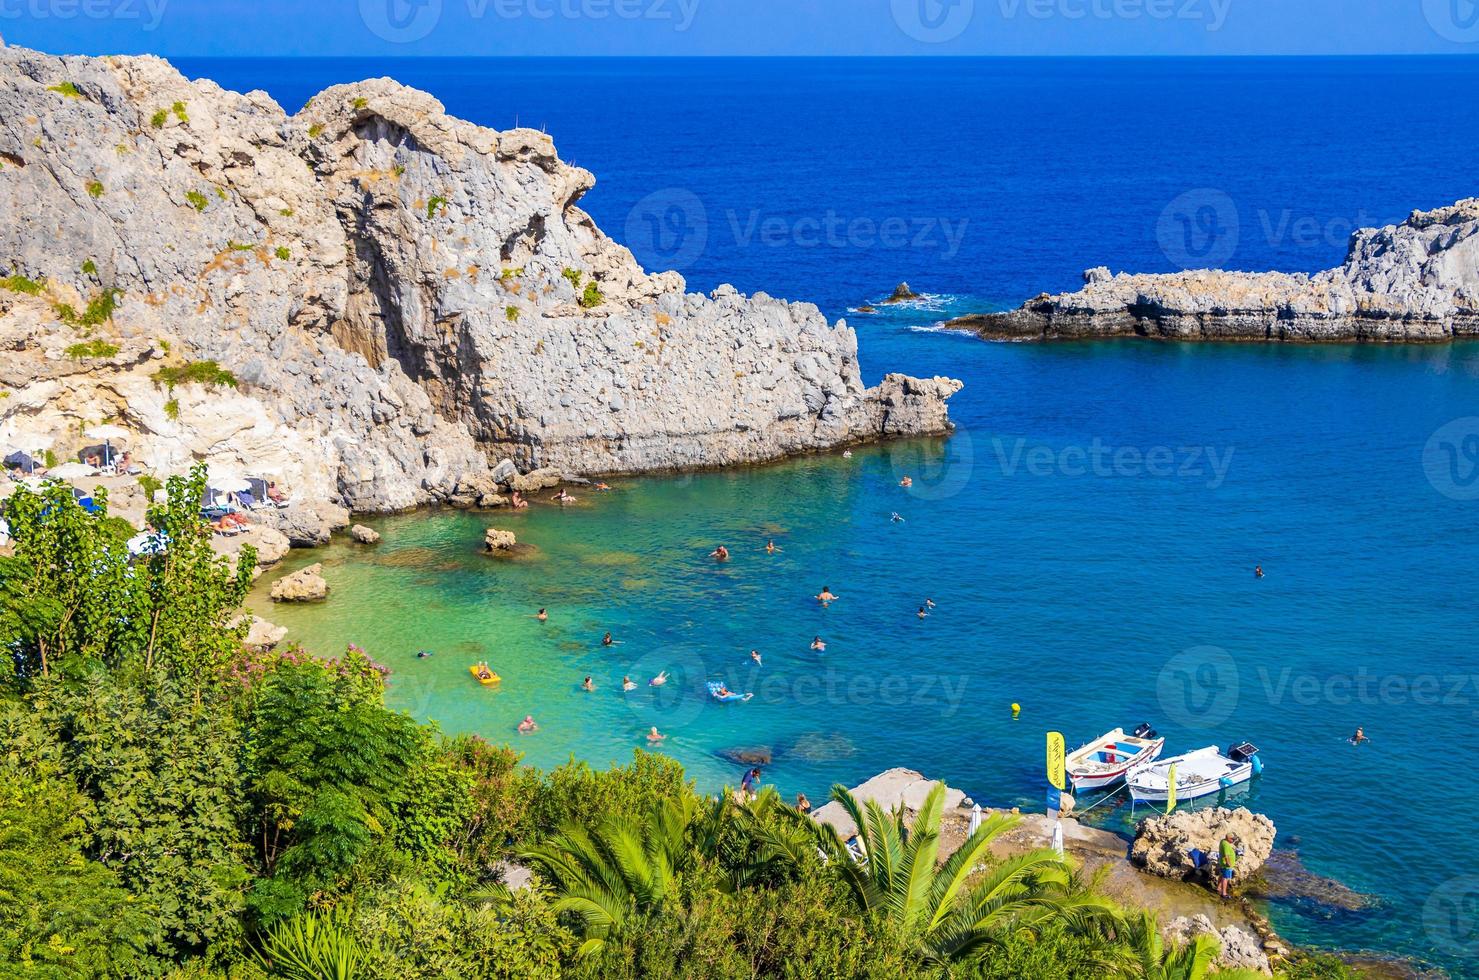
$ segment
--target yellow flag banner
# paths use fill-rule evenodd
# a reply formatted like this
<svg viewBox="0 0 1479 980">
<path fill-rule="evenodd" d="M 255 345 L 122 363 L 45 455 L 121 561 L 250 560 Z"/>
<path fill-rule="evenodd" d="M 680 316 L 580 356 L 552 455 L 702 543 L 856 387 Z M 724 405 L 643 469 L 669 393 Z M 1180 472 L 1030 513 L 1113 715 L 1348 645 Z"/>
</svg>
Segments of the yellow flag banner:
<svg viewBox="0 0 1479 980">
<path fill-rule="evenodd" d="M 1167 775 L 1168 781 L 1168 792 L 1166 812 L 1168 814 L 1173 811 L 1176 805 L 1176 765 L 1173 763 L 1170 767 Z"/>
<path fill-rule="evenodd" d="M 1060 791 L 1065 790 L 1065 745 L 1064 736 L 1058 732 L 1048 732 L 1046 744 L 1046 765 L 1048 779 L 1053 786 Z"/>
</svg>

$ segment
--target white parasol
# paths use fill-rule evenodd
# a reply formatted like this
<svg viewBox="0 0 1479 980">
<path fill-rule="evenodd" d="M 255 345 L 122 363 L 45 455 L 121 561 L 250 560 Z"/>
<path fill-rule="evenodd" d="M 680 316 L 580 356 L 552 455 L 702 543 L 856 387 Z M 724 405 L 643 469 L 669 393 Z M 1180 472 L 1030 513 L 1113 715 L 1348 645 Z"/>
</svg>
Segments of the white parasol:
<svg viewBox="0 0 1479 980">
<path fill-rule="evenodd" d="M 47 475 L 50 477 L 62 480 L 68 480 L 96 475 L 95 468 L 79 462 L 69 462 L 60 465 L 50 470 Z"/>
<path fill-rule="evenodd" d="M 234 493 L 250 491 L 251 483 L 245 478 L 235 474 L 226 474 L 210 478 L 207 485 L 213 490 L 225 493 Z"/>
<path fill-rule="evenodd" d="M 104 461 L 111 464 L 113 455 L 111 445 L 112 440 L 124 440 L 133 435 L 129 430 L 115 424 L 105 423 L 87 429 L 84 433 L 89 438 L 104 440 Z"/>
</svg>

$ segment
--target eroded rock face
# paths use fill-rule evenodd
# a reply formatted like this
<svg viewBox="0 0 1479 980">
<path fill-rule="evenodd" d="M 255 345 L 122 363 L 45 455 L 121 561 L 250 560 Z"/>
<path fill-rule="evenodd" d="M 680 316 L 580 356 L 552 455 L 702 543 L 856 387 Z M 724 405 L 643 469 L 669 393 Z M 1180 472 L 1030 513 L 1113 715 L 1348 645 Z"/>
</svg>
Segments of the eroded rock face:
<svg viewBox="0 0 1479 980">
<path fill-rule="evenodd" d="M 1259 938 L 1251 932 L 1233 924 L 1219 930 L 1206 915 L 1199 914 L 1191 917 L 1181 916 L 1174 919 L 1163 929 L 1163 936 L 1173 944 L 1184 945 L 1199 935 L 1209 935 L 1218 941 L 1220 948 L 1216 963 L 1220 969 L 1248 969 L 1267 975 L 1272 975 L 1269 959 Z"/>
<path fill-rule="evenodd" d="M 1190 879 L 1198 875 L 1189 853 L 1194 849 L 1202 850 L 1215 864 L 1220 840 L 1227 834 L 1232 832 L 1243 851 L 1237 866 L 1238 879 L 1245 880 L 1263 866 L 1272 852 L 1277 829 L 1269 818 L 1245 809 L 1208 808 L 1194 811 L 1183 810 L 1143 820 L 1138 824 L 1130 852 L 1130 861 L 1146 872 L 1167 878 Z"/>
<path fill-rule="evenodd" d="M 1141 336 L 1183 340 L 1237 340 L 1427 342 L 1479 336 L 1479 197 L 1427 212 L 1416 211 L 1402 224 L 1355 232 L 1344 265 L 1314 275 L 1201 270 L 1159 275 L 1117 274 L 1102 267 L 1086 271 L 1083 290 L 1056 295 L 1042 294 L 1010 312 L 962 317 L 948 324 L 953 328 L 974 330 L 988 338 L 1055 338 Z"/>
<path fill-rule="evenodd" d="M 326 599 L 330 590 L 328 584 L 321 574 L 323 567 L 321 563 L 316 563 L 278 580 L 271 586 L 270 597 L 275 602 L 312 602 Z"/>
<path fill-rule="evenodd" d="M 494 528 L 488 528 L 485 533 L 484 546 L 487 551 L 493 553 L 505 553 L 513 551 L 517 545 L 517 539 L 513 532 Z"/>
<path fill-rule="evenodd" d="M 707 296 L 687 293 L 677 273 L 647 274 L 577 206 L 593 175 L 561 161 L 549 136 L 529 130 L 498 132 L 449 117 L 434 98 L 385 78 L 331 87 L 291 117 L 262 92 L 239 94 L 185 78 L 158 57 L 63 58 L 7 47 L 0 54 L 0 261 L 28 281 L 0 294 L 0 439 L 22 432 L 67 433 L 79 423 L 114 417 L 139 434 L 130 448 L 149 469 L 167 473 L 201 459 L 247 473 L 273 473 L 296 501 L 325 501 L 371 513 L 448 499 L 460 482 L 486 476 L 493 461 L 573 475 L 744 463 L 889 435 L 947 430 L 945 400 L 958 383 L 890 379 L 866 389 L 858 373 L 855 333 L 843 323 L 829 324 L 815 307 L 720 288 Z M 157 371 L 215 360 L 234 381 L 157 381 Z M 281 528 L 296 544 L 322 539 L 318 520 Z"/>
<path fill-rule="evenodd" d="M 378 543 L 381 539 L 381 535 L 373 529 L 363 525 L 355 524 L 350 529 L 350 536 L 355 542 L 363 544 L 373 544 Z"/>
</svg>

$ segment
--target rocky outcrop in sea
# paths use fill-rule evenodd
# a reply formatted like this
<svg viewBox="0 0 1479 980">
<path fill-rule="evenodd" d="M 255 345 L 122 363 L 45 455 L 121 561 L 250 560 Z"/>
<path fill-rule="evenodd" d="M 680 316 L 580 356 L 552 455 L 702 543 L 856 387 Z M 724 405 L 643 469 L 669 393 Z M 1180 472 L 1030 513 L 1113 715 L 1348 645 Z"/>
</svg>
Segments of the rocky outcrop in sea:
<svg viewBox="0 0 1479 980">
<path fill-rule="evenodd" d="M 1431 211 L 1414 213 L 1402 224 L 1356 231 L 1351 240 L 1345 263 L 1314 275 L 1271 272 L 1257 273 L 1202 270 L 1160 275 L 1112 273 L 1104 267 L 1088 270 L 1078 292 L 1036 296 L 1014 311 L 965 316 L 949 322 L 948 328 L 973 331 L 988 339 L 1061 339 L 1133 336 L 1180 340 L 1438 342 L 1479 335 L 1479 197 Z"/>
<path fill-rule="evenodd" d="M 715 466 L 763 460 L 886 436 L 947 431 L 946 401 L 959 382 L 889 375 L 871 389 L 861 382 L 854 331 L 810 306 L 722 287 L 707 295 L 688 293 L 676 272 L 648 274 L 577 205 L 595 178 L 560 160 L 550 136 L 533 130 L 495 131 L 450 117 L 433 97 L 385 78 L 331 87 L 291 116 L 263 92 L 233 93 L 151 57 L 64 58 L 8 47 L 0 53 L 0 349 L 0 441 L 21 446 L 53 438 L 58 458 L 75 451 L 76 431 L 114 419 L 137 434 L 128 448 L 147 469 L 171 473 L 199 460 L 279 480 L 297 500 L 323 501 L 360 511 L 392 511 L 447 499 L 501 462 L 573 475 Z"/>
</svg>

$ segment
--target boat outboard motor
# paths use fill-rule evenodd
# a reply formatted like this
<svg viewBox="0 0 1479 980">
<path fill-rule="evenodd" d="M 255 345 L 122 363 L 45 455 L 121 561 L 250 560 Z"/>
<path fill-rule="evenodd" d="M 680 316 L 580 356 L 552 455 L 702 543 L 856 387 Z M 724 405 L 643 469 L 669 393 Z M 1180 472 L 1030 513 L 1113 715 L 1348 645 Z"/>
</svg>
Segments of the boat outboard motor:
<svg viewBox="0 0 1479 980">
<path fill-rule="evenodd" d="M 1252 766 L 1253 774 L 1258 775 L 1262 773 L 1263 765 L 1258 755 L 1258 748 L 1251 743 L 1246 741 L 1229 747 L 1226 755 L 1237 763 L 1250 762 Z"/>
<path fill-rule="evenodd" d="M 1151 727 L 1149 723 L 1142 723 L 1131 733 L 1133 737 L 1149 740 L 1153 740 L 1158 737 L 1157 732 Z"/>
</svg>

